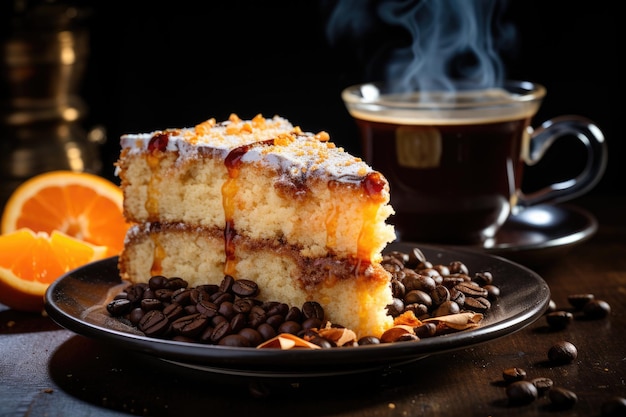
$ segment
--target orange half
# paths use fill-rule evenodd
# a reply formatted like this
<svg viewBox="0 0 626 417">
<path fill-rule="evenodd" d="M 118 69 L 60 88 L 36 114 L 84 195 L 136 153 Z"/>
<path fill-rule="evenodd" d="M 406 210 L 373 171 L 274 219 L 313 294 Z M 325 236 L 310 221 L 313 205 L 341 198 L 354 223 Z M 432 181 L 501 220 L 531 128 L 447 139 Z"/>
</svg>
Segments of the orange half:
<svg viewBox="0 0 626 417">
<path fill-rule="evenodd" d="M 29 229 L 26 228 L 0 236 L 0 303 L 21 311 L 41 311 L 43 307 L 43 297 L 49 285 L 60 276 L 74 269 L 91 262 L 106 257 L 107 251 L 106 246 L 97 246 L 74 238 L 58 231 L 54 231 L 49 235 L 43 232 L 35 232 Z"/>
<path fill-rule="evenodd" d="M 129 226 L 123 215 L 123 193 L 117 185 L 102 177 L 88 173 L 68 171 L 53 171 L 38 175 L 22 183 L 11 195 L 5 206 L 1 222 L 1 230 L 3 234 L 10 233 L 23 228 L 29 228 L 36 232 L 44 232 L 50 234 L 56 230 L 65 234 L 98 246 L 107 246 L 110 256 L 119 254 L 122 249 L 126 232 Z"/>
</svg>

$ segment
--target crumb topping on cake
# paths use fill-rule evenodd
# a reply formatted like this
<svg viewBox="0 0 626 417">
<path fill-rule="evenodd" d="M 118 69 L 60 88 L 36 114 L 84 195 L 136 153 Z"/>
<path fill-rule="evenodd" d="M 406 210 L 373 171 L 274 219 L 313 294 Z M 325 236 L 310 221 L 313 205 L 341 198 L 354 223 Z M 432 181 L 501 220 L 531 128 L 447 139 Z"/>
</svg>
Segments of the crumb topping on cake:
<svg viewBox="0 0 626 417">
<path fill-rule="evenodd" d="M 213 118 L 203 122 L 192 128 L 169 129 L 148 133 L 123 135 L 121 139 L 122 150 L 131 153 L 153 152 L 157 150 L 178 152 L 180 164 L 190 158 L 198 158 L 205 154 L 216 154 L 224 159 L 233 151 L 240 150 L 240 163 L 257 163 L 267 165 L 292 177 L 304 176 L 318 176 L 328 180 L 358 184 L 374 170 L 359 158 L 351 155 L 330 141 L 330 135 L 326 132 L 312 133 L 303 131 L 282 117 L 265 118 L 260 114 L 250 120 L 243 120 L 233 113 L 228 120 L 220 123 Z"/>
</svg>

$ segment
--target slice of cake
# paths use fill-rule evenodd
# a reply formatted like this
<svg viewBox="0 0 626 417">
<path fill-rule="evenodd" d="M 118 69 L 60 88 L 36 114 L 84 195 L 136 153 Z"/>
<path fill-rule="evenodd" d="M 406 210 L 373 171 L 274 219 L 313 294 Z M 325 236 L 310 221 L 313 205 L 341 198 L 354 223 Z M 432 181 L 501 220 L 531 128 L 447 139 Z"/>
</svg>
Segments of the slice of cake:
<svg viewBox="0 0 626 417">
<path fill-rule="evenodd" d="M 135 224 L 129 232 L 118 263 L 122 278 L 134 282 L 147 282 L 152 275 L 176 276 L 184 278 L 192 286 L 220 283 L 225 275 L 253 280 L 261 287 L 260 299 L 281 302 L 300 307 L 307 301 L 316 301 L 322 305 L 329 321 L 352 329 L 359 335 L 379 335 L 393 323 L 385 307 L 392 302 L 389 273 L 380 266 L 382 248 L 395 239 L 394 228 L 385 221 L 394 212 L 389 204 L 389 188 L 385 178 L 362 161 L 330 142 L 328 133 L 306 133 L 279 116 L 267 119 L 259 115 L 251 120 L 242 120 L 232 114 L 229 120 L 219 123 L 211 119 L 192 128 L 171 129 L 149 133 L 124 135 L 121 139 L 121 153 L 116 166 L 124 196 L 124 207 L 126 219 Z"/>
</svg>

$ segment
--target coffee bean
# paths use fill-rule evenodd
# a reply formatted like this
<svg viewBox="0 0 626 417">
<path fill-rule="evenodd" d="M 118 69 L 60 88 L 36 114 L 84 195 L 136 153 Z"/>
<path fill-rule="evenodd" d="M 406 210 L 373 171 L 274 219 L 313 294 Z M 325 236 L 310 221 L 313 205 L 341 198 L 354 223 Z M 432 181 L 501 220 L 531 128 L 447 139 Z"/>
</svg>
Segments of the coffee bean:
<svg viewBox="0 0 626 417">
<path fill-rule="evenodd" d="M 209 318 L 213 317 L 218 314 L 219 309 L 218 305 L 208 300 L 202 300 L 196 303 L 196 308 L 199 313 L 204 315 L 204 316 Z M 232 310 L 237 311 L 234 306 Z"/>
<path fill-rule="evenodd" d="M 538 392 L 536 388 L 532 383 L 528 381 L 523 380 L 521 381 L 515 381 L 507 385 L 505 392 L 511 405 L 524 405 L 529 404 L 538 398 Z"/>
<path fill-rule="evenodd" d="M 301 311 L 305 318 L 316 318 L 323 321 L 325 317 L 325 314 L 322 306 L 318 302 L 312 301 L 308 301 L 303 304 Z"/>
<path fill-rule="evenodd" d="M 132 309 L 129 315 L 129 320 L 133 325 L 137 326 L 139 322 L 144 315 L 145 314 L 144 310 L 140 307 L 135 307 L 137 308 Z"/>
<path fill-rule="evenodd" d="M 273 303 L 267 303 L 267 305 L 264 304 L 263 307 L 265 308 L 267 316 L 278 315 L 279 315 L 284 318 L 288 312 L 289 310 L 289 306 L 285 303 L 275 302 L 271 302 Z"/>
<path fill-rule="evenodd" d="M 466 297 L 464 293 L 461 292 L 454 288 L 449 289 L 450 296 L 450 300 L 456 302 L 462 308 L 465 304 Z"/>
<path fill-rule="evenodd" d="M 583 308 L 583 312 L 586 317 L 593 319 L 601 319 L 606 317 L 610 314 L 611 310 L 610 305 L 606 301 L 594 299 L 585 304 Z"/>
<path fill-rule="evenodd" d="M 326 349 L 329 348 L 336 347 L 336 345 L 332 342 L 319 336 L 313 336 L 309 341 L 309 342 Z"/>
<path fill-rule="evenodd" d="M 242 329 L 237 333 L 249 340 L 250 346 L 257 346 L 263 342 L 264 340 L 263 336 L 261 334 L 258 330 L 247 327 Z"/>
<path fill-rule="evenodd" d="M 216 324 L 213 331 L 210 336 L 211 340 L 215 343 L 219 342 L 222 338 L 232 333 L 232 329 L 229 322 L 225 320 L 220 322 Z"/>
<path fill-rule="evenodd" d="M 414 331 L 417 337 L 421 338 L 419 339 L 435 336 L 437 329 L 436 323 L 428 322 L 427 323 L 423 323 L 423 324 L 414 328 Z"/>
<path fill-rule="evenodd" d="M 165 286 L 168 280 L 165 276 L 160 275 L 151 276 L 148 282 L 149 288 L 153 290 L 154 291 L 158 289 L 165 288 Z"/>
<path fill-rule="evenodd" d="M 539 397 L 540 396 L 544 396 L 553 386 L 553 382 L 550 378 L 544 377 L 537 377 L 539 378 L 535 378 L 530 381 L 537 389 Z"/>
<path fill-rule="evenodd" d="M 207 327 L 209 323 L 208 318 L 199 313 L 181 317 L 177 319 L 171 324 L 172 330 L 174 332 L 177 334 L 192 338 L 197 336 Z"/>
<path fill-rule="evenodd" d="M 594 299 L 594 295 L 589 293 L 584 293 L 586 294 L 573 294 L 568 296 L 568 301 L 575 309 L 580 310 L 584 307 L 585 304 Z"/>
<path fill-rule="evenodd" d="M 377 345 L 381 343 L 379 338 L 372 336 L 364 336 L 359 339 L 358 342 L 359 345 Z"/>
<path fill-rule="evenodd" d="M 573 314 L 567 311 L 559 310 L 546 314 L 546 320 L 549 326 L 554 329 L 559 330 L 566 328 L 573 320 Z"/>
<path fill-rule="evenodd" d="M 420 290 L 429 293 L 434 289 L 437 284 L 435 280 L 431 277 L 426 275 L 419 274 L 414 271 L 409 270 L 405 271 L 406 275 L 402 281 L 404 285 L 406 291 L 416 290 Z"/>
<path fill-rule="evenodd" d="M 465 282 L 465 281 L 464 277 L 460 276 L 445 276 L 442 281 L 441 285 L 443 285 L 448 288 L 452 288 L 456 285 Z"/>
<path fill-rule="evenodd" d="M 472 310 L 478 312 L 483 312 L 490 309 L 491 305 L 490 301 L 484 297 L 465 297 L 464 307 Z"/>
<path fill-rule="evenodd" d="M 386 310 L 387 308 L 387 313 L 393 317 L 395 317 L 401 314 L 404 310 L 405 306 L 403 300 L 402 300 L 398 298 L 393 298 L 391 304 L 387 305 Z"/>
<path fill-rule="evenodd" d="M 261 323 L 256 329 L 261 335 L 263 337 L 264 341 L 267 340 L 271 339 L 277 335 L 276 331 L 273 327 L 266 323 Z"/>
<path fill-rule="evenodd" d="M 237 334 L 231 334 L 225 336 L 219 340 L 218 345 L 236 347 L 250 347 L 250 341 L 245 337 L 241 335 Z"/>
<path fill-rule="evenodd" d="M 302 322 L 302 329 L 305 330 L 314 329 L 318 329 L 322 328 L 322 321 L 316 318 L 308 318 Z M 291 321 L 298 321 L 300 320 L 289 320 Z"/>
<path fill-rule="evenodd" d="M 169 322 L 167 318 L 162 311 L 158 310 L 151 310 L 144 315 L 141 319 L 138 324 L 139 329 L 143 332 L 148 336 L 160 336 L 165 333 L 169 326 Z"/>
<path fill-rule="evenodd" d="M 526 372 L 523 368 L 511 367 L 513 368 L 508 368 L 503 370 L 502 375 L 504 381 L 507 382 L 512 382 L 524 380 L 526 377 Z"/>
<path fill-rule="evenodd" d="M 224 317 L 229 320 L 236 314 L 236 312 L 234 308 L 234 304 L 230 301 L 224 301 L 220 303 L 219 302 L 218 313 Z"/>
<path fill-rule="evenodd" d="M 232 285 L 232 292 L 236 295 L 240 297 L 253 297 L 258 295 L 259 289 L 258 284 L 251 280 L 244 279 L 240 279 L 235 281 Z"/>
<path fill-rule="evenodd" d="M 443 303 L 432 313 L 434 317 L 456 314 L 460 312 L 460 308 L 456 302 L 452 301 L 447 301 Z"/>
<path fill-rule="evenodd" d="M 493 283 L 493 277 L 491 273 L 492 272 L 485 271 L 487 272 L 480 272 L 476 273 L 473 280 L 479 285 L 485 287 L 483 286 L 489 285 Z"/>
<path fill-rule="evenodd" d="M 458 284 L 453 288 L 455 288 L 469 297 L 487 297 L 489 292 L 477 284 L 473 282 L 466 282 Z"/>
<path fill-rule="evenodd" d="M 239 332 L 246 327 L 247 323 L 247 319 L 245 314 L 243 313 L 238 313 L 234 315 L 230 321 L 230 325 L 232 330 L 232 332 L 237 333 Z"/>
<path fill-rule="evenodd" d="M 404 308 L 403 313 L 408 311 L 412 311 L 415 316 L 415 317 L 420 318 L 424 317 L 426 318 L 430 317 L 429 313 L 429 309 L 426 305 L 422 304 L 413 303 L 411 304 L 405 305 Z"/>
<path fill-rule="evenodd" d="M 192 288 L 190 294 L 190 302 L 196 304 L 202 301 L 208 301 L 210 298 L 210 293 L 207 291 L 200 288 Z"/>
<path fill-rule="evenodd" d="M 120 316 L 124 315 L 129 312 L 133 304 L 130 300 L 125 298 L 115 299 L 107 304 L 106 308 L 109 313 L 114 316 Z"/>
<path fill-rule="evenodd" d="M 266 323 L 270 325 L 274 328 L 278 330 L 281 324 L 285 322 L 285 321 L 284 317 L 279 314 L 275 314 L 271 316 L 267 316 Z"/>
<path fill-rule="evenodd" d="M 436 270 L 439 274 L 439 275 L 443 277 L 444 276 L 450 275 L 450 271 L 448 266 L 440 264 L 436 264 L 438 265 L 433 265 L 432 269 Z"/>
<path fill-rule="evenodd" d="M 286 316 L 285 314 L 285 321 L 298 321 L 298 322 L 302 321 L 302 315 L 301 310 L 297 307 L 294 306 L 288 309 Z M 305 320 L 317 320 L 321 322 L 322 321 L 314 317 Z"/>
<path fill-rule="evenodd" d="M 161 309 L 164 307 L 163 302 L 155 298 L 145 298 L 141 300 L 140 304 L 142 309 L 147 312 L 148 311 L 155 309 Z"/>
<path fill-rule="evenodd" d="M 163 314 L 166 316 L 169 321 L 173 321 L 180 317 L 182 317 L 185 313 L 183 306 L 180 305 L 176 303 L 172 303 L 166 306 L 165 306 L 163 310 Z"/>
<path fill-rule="evenodd" d="M 145 288 L 142 286 L 138 285 L 134 285 L 126 289 L 126 299 L 133 303 L 138 302 L 142 299 Z"/>
<path fill-rule="evenodd" d="M 180 288 L 176 290 L 171 294 L 171 301 L 179 304 L 184 305 L 189 303 L 191 298 L 191 289 L 184 288 Z"/>
<path fill-rule="evenodd" d="M 561 341 L 551 347 L 548 352 L 548 357 L 551 362 L 555 364 L 565 364 L 569 363 L 573 361 L 577 358 L 577 350 L 575 346 L 571 343 L 567 341 Z"/>
<path fill-rule="evenodd" d="M 484 286 L 488 293 L 488 297 L 487 298 L 492 301 L 497 299 L 500 295 L 500 288 L 494 285 L 490 284 Z"/>
<path fill-rule="evenodd" d="M 233 277 L 229 275 L 225 275 L 221 282 L 219 286 L 219 290 L 223 293 L 229 293 L 235 281 L 234 277 Z"/>
<path fill-rule="evenodd" d="M 249 313 L 252 308 L 255 304 L 254 300 L 249 298 L 238 298 L 240 299 L 236 299 L 233 303 L 233 307 L 234 311 L 238 313 L 242 313 L 246 314 Z"/>
<path fill-rule="evenodd" d="M 264 311 L 262 307 L 254 305 L 251 309 L 248 315 L 248 322 L 252 328 L 256 328 L 260 326 L 260 324 L 265 323 L 267 318 L 265 310 Z"/>
<path fill-rule="evenodd" d="M 398 279 L 394 277 L 391 281 L 392 296 L 395 298 L 399 298 L 400 299 L 404 298 L 406 291 L 406 289 L 403 283 Z"/>
<path fill-rule="evenodd" d="M 278 334 L 283 333 L 289 333 L 295 335 L 297 335 L 300 330 L 302 330 L 302 326 L 298 323 L 294 321 L 288 321 L 284 322 L 278 327 L 277 332 Z"/>
<path fill-rule="evenodd" d="M 430 294 L 431 299 L 434 306 L 439 306 L 446 302 L 450 301 L 450 290 L 443 285 L 437 285 L 434 289 Z"/>
<path fill-rule="evenodd" d="M 408 259 L 406 259 L 405 263 L 407 263 L 410 267 L 415 268 L 419 267 L 421 265 L 425 262 L 427 261 L 427 259 L 423 252 L 420 249 L 416 248 L 412 248 L 408 253 Z"/>
<path fill-rule="evenodd" d="M 564 388 L 560 387 L 554 387 L 548 392 L 548 396 L 554 408 L 560 409 L 560 410 L 572 408 L 578 400 L 577 396 L 574 392 Z"/>
<path fill-rule="evenodd" d="M 626 397 L 612 397 L 604 401 L 601 406 L 601 417 L 621 417 L 626 416 Z"/>
<path fill-rule="evenodd" d="M 428 307 L 429 307 L 433 304 L 431 296 L 425 292 L 420 290 L 411 290 L 405 295 L 404 300 L 404 304 L 410 304 L 414 303 L 423 304 Z"/>
<path fill-rule="evenodd" d="M 449 263 L 449 268 L 451 273 L 456 273 L 469 274 L 469 270 L 465 264 L 463 262 L 459 261 L 454 261 Z"/>
<path fill-rule="evenodd" d="M 231 302 L 231 304 L 234 300 L 234 296 L 230 293 L 226 293 L 219 291 L 210 296 L 210 301 L 214 302 L 216 304 L 220 305 L 225 302 Z"/>
<path fill-rule="evenodd" d="M 165 288 L 169 289 L 173 291 L 183 288 L 185 288 L 188 286 L 188 282 L 183 279 L 179 277 L 170 277 L 165 284 Z"/>
</svg>

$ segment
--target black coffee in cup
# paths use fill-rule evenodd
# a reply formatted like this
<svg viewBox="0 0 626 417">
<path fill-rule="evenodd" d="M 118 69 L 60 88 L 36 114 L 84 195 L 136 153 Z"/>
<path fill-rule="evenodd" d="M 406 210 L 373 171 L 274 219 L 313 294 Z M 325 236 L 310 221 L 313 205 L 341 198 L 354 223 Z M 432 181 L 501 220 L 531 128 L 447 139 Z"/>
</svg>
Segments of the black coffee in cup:
<svg viewBox="0 0 626 417">
<path fill-rule="evenodd" d="M 388 221 L 395 226 L 399 240 L 419 242 L 437 242 L 455 244 L 480 244 L 493 237 L 512 212 L 532 204 L 549 201 L 557 195 L 562 199 L 587 190 L 603 174 L 605 161 L 592 153 L 606 153 L 601 135 L 595 136 L 593 129 L 581 129 L 581 118 L 561 118 L 535 132 L 530 126 L 545 93 L 543 86 L 525 82 L 509 82 L 505 88 L 472 90 L 455 93 L 399 93 L 390 91 L 383 84 L 367 84 L 346 88 L 342 96 L 360 131 L 364 159 L 375 169 L 383 173 L 390 185 L 391 203 L 396 213 Z M 586 143 L 591 165 L 582 178 L 546 187 L 538 198 L 528 199 L 521 189 L 524 166 L 536 163 L 555 139 L 568 134 Z"/>
</svg>

